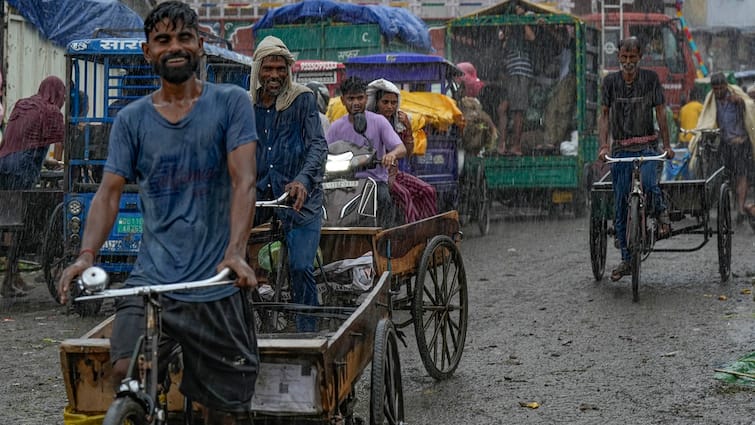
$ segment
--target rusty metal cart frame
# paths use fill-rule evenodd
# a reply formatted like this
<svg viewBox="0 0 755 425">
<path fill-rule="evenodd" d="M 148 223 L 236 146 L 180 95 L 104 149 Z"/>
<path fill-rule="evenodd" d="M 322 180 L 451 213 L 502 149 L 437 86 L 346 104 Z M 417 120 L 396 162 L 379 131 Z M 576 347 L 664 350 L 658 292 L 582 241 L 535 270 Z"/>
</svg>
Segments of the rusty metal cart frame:
<svg viewBox="0 0 755 425">
<path fill-rule="evenodd" d="M 253 407 L 257 423 L 339 423 L 354 424 L 355 386 L 371 362 L 370 424 L 401 424 L 404 418 L 403 395 L 396 329 L 414 323 L 421 357 L 431 376 L 440 379 L 450 376 L 458 365 L 466 338 L 467 306 L 466 276 L 458 247 L 460 236 L 457 212 L 452 211 L 396 228 L 324 228 L 321 237 L 322 258 L 327 262 L 356 257 L 372 250 L 375 270 L 380 278 L 361 303 L 354 307 L 311 307 L 279 302 L 277 307 L 304 310 L 318 316 L 343 320 L 332 332 L 300 333 L 288 332 L 260 334 L 258 338 L 261 365 Z M 67 340 L 61 344 L 61 365 L 69 403 L 67 413 L 94 415 L 104 412 L 112 400 L 110 385 L 109 337 L 112 317 L 79 339 Z M 169 413 L 183 411 L 184 401 L 174 384 L 167 396 Z M 413 319 L 396 325 L 391 320 L 394 307 L 410 311 Z M 248 253 L 253 267 L 259 246 L 250 245 Z M 284 387 L 292 389 L 288 398 L 282 397 L 279 390 Z M 258 308 L 276 307 L 262 304 Z M 180 374 L 171 381 L 180 381 Z"/>
<path fill-rule="evenodd" d="M 438 380 L 446 379 L 453 375 L 461 359 L 467 332 L 468 312 L 468 293 L 466 275 L 459 247 L 461 235 L 457 211 L 453 210 L 423 220 L 384 230 L 379 228 L 351 228 L 344 234 L 345 228 L 323 228 L 320 245 L 324 252 L 341 252 L 344 258 L 355 258 L 372 250 L 377 274 L 390 270 L 393 277 L 392 290 L 397 293 L 393 300 L 393 310 L 410 312 L 410 316 L 406 321 L 394 323 L 399 330 L 413 324 L 418 350 L 423 364 L 429 375 Z"/>
</svg>

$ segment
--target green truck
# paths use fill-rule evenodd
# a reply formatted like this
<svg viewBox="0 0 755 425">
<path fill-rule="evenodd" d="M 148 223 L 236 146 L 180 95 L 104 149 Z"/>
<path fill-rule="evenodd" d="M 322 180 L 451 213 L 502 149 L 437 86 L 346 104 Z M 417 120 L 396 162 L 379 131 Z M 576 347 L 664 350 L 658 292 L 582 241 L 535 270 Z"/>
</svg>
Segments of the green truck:
<svg viewBox="0 0 755 425">
<path fill-rule="evenodd" d="M 265 37 L 271 35 L 279 38 L 284 41 L 297 60 L 318 60 L 343 62 L 352 57 L 388 52 L 410 52 L 428 53 L 432 51 L 429 30 L 425 23 L 406 9 L 379 5 L 366 6 L 337 2 L 330 0 L 309 0 L 269 10 L 253 27 L 255 46 Z"/>
<path fill-rule="evenodd" d="M 586 213 L 587 197 L 587 172 L 597 153 L 597 119 L 599 96 L 599 33 L 595 28 L 587 26 L 579 17 L 540 5 L 521 0 L 503 2 L 470 15 L 448 21 L 446 29 L 446 55 L 453 63 L 470 62 L 476 67 L 479 77 L 487 83 L 478 96 L 489 115 L 497 122 L 497 109 L 500 101 L 505 100 L 506 76 L 499 73 L 503 70 L 503 40 L 512 29 L 528 24 L 536 34 L 532 49 L 532 63 L 535 75 L 529 89 L 529 107 L 524 114 L 522 156 L 495 155 L 495 148 L 486 155 L 467 159 L 467 165 L 473 166 L 475 161 L 484 161 L 486 178 L 491 198 L 513 206 L 533 206 L 547 209 L 553 213 L 572 210 L 578 217 Z M 572 87 L 568 104 L 559 108 L 568 111 L 565 135 L 557 140 L 546 140 L 553 114 L 548 112 L 548 104 L 553 101 L 558 85 L 558 79 L 551 68 L 558 63 L 551 33 L 556 29 L 570 36 Z M 515 6 L 522 6 L 526 12 L 517 14 Z M 562 145 L 563 140 L 567 140 L 572 144 Z"/>
</svg>

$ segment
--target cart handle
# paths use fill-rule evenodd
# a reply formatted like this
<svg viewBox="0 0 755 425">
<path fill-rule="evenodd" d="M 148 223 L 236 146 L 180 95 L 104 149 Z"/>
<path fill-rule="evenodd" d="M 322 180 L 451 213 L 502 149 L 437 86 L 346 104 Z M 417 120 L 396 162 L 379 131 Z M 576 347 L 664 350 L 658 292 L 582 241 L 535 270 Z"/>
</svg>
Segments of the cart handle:
<svg viewBox="0 0 755 425">
<path fill-rule="evenodd" d="M 607 156 L 605 158 L 606 163 L 631 162 L 637 161 L 641 162 L 648 161 L 664 161 L 667 155 L 665 151 L 664 153 L 656 156 L 641 156 L 633 157 L 615 158 Z"/>
</svg>

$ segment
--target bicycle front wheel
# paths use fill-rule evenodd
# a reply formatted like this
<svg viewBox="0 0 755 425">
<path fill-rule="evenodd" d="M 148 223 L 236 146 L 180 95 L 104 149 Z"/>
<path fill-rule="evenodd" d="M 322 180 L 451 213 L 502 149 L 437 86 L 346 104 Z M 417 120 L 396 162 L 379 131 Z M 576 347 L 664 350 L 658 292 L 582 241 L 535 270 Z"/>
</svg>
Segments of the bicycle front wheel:
<svg viewBox="0 0 755 425">
<path fill-rule="evenodd" d="M 103 421 L 103 425 L 148 425 L 147 416 L 144 406 L 129 396 L 116 398 L 111 405 L 108 410 Z"/>
<path fill-rule="evenodd" d="M 642 258 L 642 221 L 640 207 L 640 197 L 631 195 L 629 204 L 627 228 L 628 236 L 628 247 L 631 258 L 630 263 L 632 282 L 632 294 L 633 302 L 639 302 L 639 291 L 640 273 Z"/>
</svg>

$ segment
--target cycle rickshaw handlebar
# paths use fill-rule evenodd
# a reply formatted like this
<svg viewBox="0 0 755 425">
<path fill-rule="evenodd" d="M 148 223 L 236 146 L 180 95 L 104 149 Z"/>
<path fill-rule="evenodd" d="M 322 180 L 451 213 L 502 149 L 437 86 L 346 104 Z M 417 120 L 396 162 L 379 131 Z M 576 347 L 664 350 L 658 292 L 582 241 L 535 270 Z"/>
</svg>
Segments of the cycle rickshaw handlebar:
<svg viewBox="0 0 755 425">
<path fill-rule="evenodd" d="M 720 133 L 720 128 L 700 128 L 688 129 L 680 128 L 680 132 L 684 134 L 700 135 L 709 134 L 716 135 Z"/>
<path fill-rule="evenodd" d="M 85 270 L 79 278 L 78 283 L 85 293 L 90 294 L 75 298 L 76 302 L 89 300 L 131 296 L 139 296 L 184 290 L 198 289 L 231 284 L 235 282 L 233 279 L 228 279 L 231 272 L 230 268 L 225 268 L 212 277 L 207 279 L 194 281 L 160 285 L 152 285 L 138 286 L 116 289 L 105 289 L 109 279 L 107 273 L 101 268 L 94 266 Z"/>
<path fill-rule="evenodd" d="M 617 158 L 605 156 L 605 162 L 608 163 L 629 162 L 640 161 L 638 162 L 653 161 L 662 161 L 666 159 L 667 155 L 665 151 L 664 153 L 659 155 L 653 156 L 639 156 L 631 157 Z"/>
</svg>

